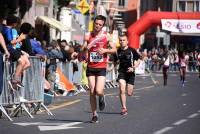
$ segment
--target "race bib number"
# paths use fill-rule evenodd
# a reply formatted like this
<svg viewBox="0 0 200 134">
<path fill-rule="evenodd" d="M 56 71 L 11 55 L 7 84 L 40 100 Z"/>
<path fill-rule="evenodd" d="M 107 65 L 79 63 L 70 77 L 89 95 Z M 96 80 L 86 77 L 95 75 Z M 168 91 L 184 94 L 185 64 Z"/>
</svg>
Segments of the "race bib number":
<svg viewBox="0 0 200 134">
<path fill-rule="evenodd" d="M 103 62 L 103 55 L 98 54 L 100 53 L 95 52 L 91 52 L 90 55 L 90 62 Z"/>
</svg>

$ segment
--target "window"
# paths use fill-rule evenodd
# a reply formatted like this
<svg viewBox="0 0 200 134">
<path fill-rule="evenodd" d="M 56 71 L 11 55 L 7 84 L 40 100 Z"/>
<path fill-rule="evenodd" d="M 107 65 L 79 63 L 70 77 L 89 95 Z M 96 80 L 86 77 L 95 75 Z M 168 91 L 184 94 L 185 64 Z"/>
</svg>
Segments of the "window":
<svg viewBox="0 0 200 134">
<path fill-rule="evenodd" d="M 187 12 L 194 12 L 194 1 L 187 1 Z"/>
<path fill-rule="evenodd" d="M 195 8 L 196 6 L 196 11 L 200 11 L 200 1 L 196 1 L 196 5 Z"/>
<path fill-rule="evenodd" d="M 182 11 L 183 13 L 186 9 L 185 10 L 186 4 L 186 2 L 184 1 L 178 1 L 177 4 L 177 11 Z"/>
<path fill-rule="evenodd" d="M 49 12 L 48 7 L 44 7 L 44 15 L 47 16 L 48 16 L 48 10 Z"/>
</svg>

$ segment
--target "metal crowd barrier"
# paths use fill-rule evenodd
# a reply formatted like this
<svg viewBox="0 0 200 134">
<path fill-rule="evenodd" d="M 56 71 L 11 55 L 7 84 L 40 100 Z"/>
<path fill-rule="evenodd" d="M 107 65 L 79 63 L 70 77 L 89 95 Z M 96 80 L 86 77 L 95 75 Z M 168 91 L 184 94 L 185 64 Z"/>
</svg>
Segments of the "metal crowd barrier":
<svg viewBox="0 0 200 134">
<path fill-rule="evenodd" d="M 9 74 L 10 70 L 11 72 L 10 67 L 11 66 L 10 62 L 6 61 L 4 61 L 4 67 L 3 82 L 3 88 L 2 92 L 0 96 L 0 109 L 7 118 L 11 121 L 13 121 L 9 115 L 8 114 L 5 108 L 3 107 L 10 105 L 11 103 L 12 105 L 14 101 L 18 102 L 16 101 L 18 100 L 14 100 L 14 96 L 17 96 L 17 94 L 13 94 L 15 93 L 11 91 L 9 87 L 8 82 L 10 82 L 10 74 L 9 76 L 10 72 Z"/>
<path fill-rule="evenodd" d="M 114 88 L 118 86 L 116 82 L 117 76 L 117 74 L 115 70 L 114 66 L 112 62 L 108 62 L 107 67 L 108 68 L 106 74 L 106 81 L 105 88 Z M 110 69 L 111 68 L 113 69 Z"/>
<path fill-rule="evenodd" d="M 78 71 L 73 72 L 73 63 L 71 62 L 58 62 L 57 65 L 57 67 L 61 69 L 62 73 L 68 78 L 68 80 L 74 84 L 78 90 L 85 90 L 85 85 L 82 85 L 82 78 L 83 64 L 84 63 L 80 62 L 77 63 L 78 67 Z M 114 67 L 112 70 L 108 71 L 107 70 L 106 77 L 106 81 L 105 88 L 113 88 L 119 86 L 116 83 L 117 74 L 116 73 Z M 108 62 L 108 66 L 112 66 L 114 64 L 110 62 L 109 64 Z"/>
<path fill-rule="evenodd" d="M 44 79 L 45 63 L 41 61 L 39 57 L 31 57 L 29 58 L 31 65 L 31 67 L 24 72 L 22 84 L 25 86 L 17 90 L 13 90 L 9 87 L 9 83 L 11 79 L 11 75 L 14 73 L 15 67 L 16 65 L 7 61 L 4 64 L 4 72 L 3 89 L 2 93 L 0 97 L 0 105 L 1 111 L 10 119 L 8 120 L 12 120 L 4 108 L 5 107 L 9 105 L 16 106 L 17 106 L 14 110 L 10 115 L 16 116 L 19 112 L 20 109 L 24 110 L 31 118 L 35 118 L 31 115 L 32 112 L 36 113 L 41 107 L 44 108 L 49 115 L 53 115 L 50 111 L 44 104 Z M 31 105 L 33 109 L 32 111 L 28 110 L 27 105 L 27 104 Z"/>
</svg>

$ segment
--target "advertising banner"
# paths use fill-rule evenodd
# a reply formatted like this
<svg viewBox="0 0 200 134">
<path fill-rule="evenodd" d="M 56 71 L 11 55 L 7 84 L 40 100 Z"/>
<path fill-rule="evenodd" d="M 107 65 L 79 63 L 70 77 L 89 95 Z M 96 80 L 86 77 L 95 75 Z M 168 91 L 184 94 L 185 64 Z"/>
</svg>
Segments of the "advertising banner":
<svg viewBox="0 0 200 134">
<path fill-rule="evenodd" d="M 162 19 L 161 22 L 163 31 L 164 30 L 166 30 L 171 32 L 184 33 L 200 33 L 200 20 L 187 20 L 171 19 Z"/>
</svg>

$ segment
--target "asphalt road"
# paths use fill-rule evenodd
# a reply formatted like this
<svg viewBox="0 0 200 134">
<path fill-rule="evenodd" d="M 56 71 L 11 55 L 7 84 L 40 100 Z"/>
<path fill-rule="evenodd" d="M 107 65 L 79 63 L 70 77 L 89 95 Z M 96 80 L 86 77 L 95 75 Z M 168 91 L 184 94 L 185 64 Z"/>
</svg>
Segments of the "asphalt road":
<svg viewBox="0 0 200 134">
<path fill-rule="evenodd" d="M 183 88 L 180 82 L 178 74 L 174 73 L 169 75 L 168 85 L 164 87 L 162 83 L 162 75 L 154 72 L 153 77 L 147 76 L 136 76 L 136 89 L 133 97 L 128 97 L 127 103 L 128 109 L 128 115 L 124 116 L 120 115 L 120 106 L 118 94 L 118 89 L 106 89 L 106 99 L 107 105 L 104 111 L 99 113 L 100 123 L 89 123 L 91 116 L 88 93 L 83 93 L 73 97 L 68 97 L 65 102 L 50 107 L 51 111 L 56 115 L 53 118 L 45 113 L 34 115 L 34 119 L 30 118 L 25 114 L 13 118 L 13 123 L 4 118 L 0 120 L 0 134 L 72 134 L 200 134 L 200 128 L 200 80 L 197 76 L 197 74 L 189 73 L 187 75 L 186 83 Z M 157 84 L 154 84 L 155 80 Z"/>
</svg>

